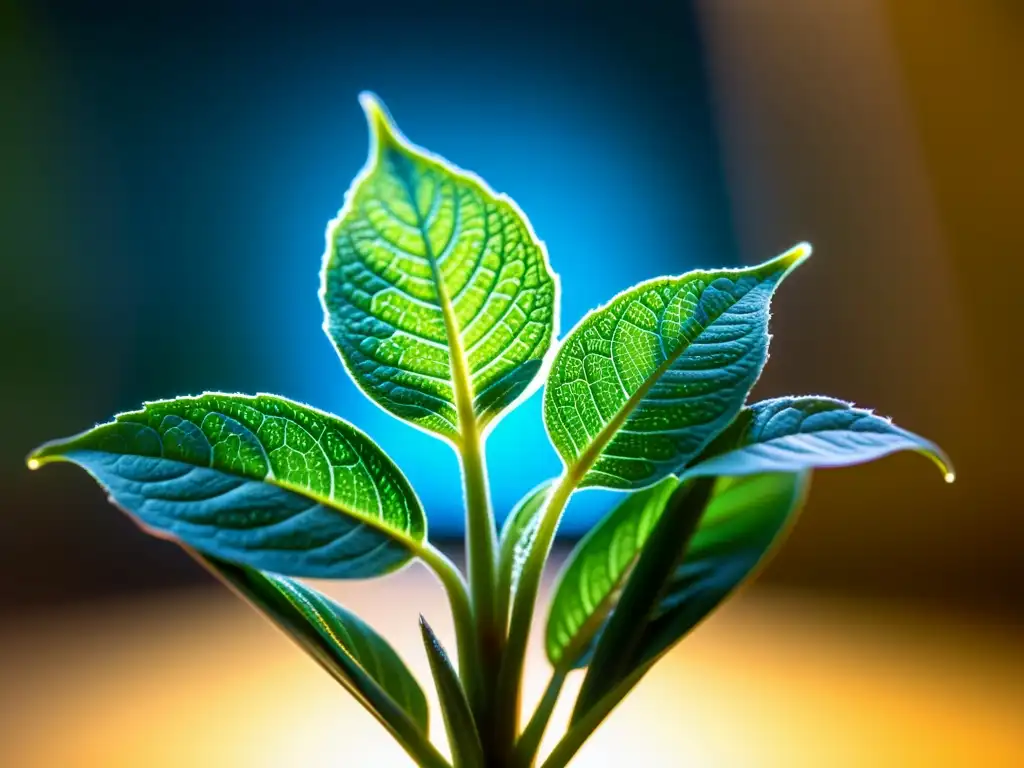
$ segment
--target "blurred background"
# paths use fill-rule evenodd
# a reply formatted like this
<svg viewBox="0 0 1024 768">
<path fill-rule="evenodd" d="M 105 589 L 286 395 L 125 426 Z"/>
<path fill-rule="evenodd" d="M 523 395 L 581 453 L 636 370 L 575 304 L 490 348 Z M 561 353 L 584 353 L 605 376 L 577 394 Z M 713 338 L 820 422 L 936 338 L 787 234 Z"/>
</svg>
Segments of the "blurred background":
<svg viewBox="0 0 1024 768">
<path fill-rule="evenodd" d="M 525 209 L 563 281 L 562 329 L 633 282 L 657 275 L 761 261 L 805 239 L 816 256 L 787 282 L 774 302 L 772 357 L 755 395 L 826 393 L 867 405 L 945 446 L 958 467 L 951 487 L 920 457 L 900 456 L 858 469 L 819 473 L 802 522 L 761 581 L 674 652 L 579 757 L 580 766 L 644 757 L 651 766 L 1024 766 L 1024 496 L 1016 477 L 1024 236 L 1024 5 L 1016 0 L 709 0 L 691 2 L 497 4 L 164 2 L 0 0 L 0 184 L 0 393 L 6 406 L 0 458 L 0 766 L 404 765 L 383 734 L 284 640 L 215 585 L 176 547 L 143 536 L 81 471 L 65 466 L 30 475 L 23 456 L 43 440 L 76 432 L 148 400 L 207 390 L 275 392 L 340 414 L 372 433 L 405 470 L 428 507 L 434 536 L 454 541 L 461 533 L 457 463 L 450 451 L 370 405 L 346 377 L 322 331 L 317 289 L 324 228 L 366 155 L 366 130 L 355 95 L 374 89 L 411 140 L 486 178 Z M 487 445 L 499 517 L 536 483 L 560 471 L 534 397 L 500 424 Z M 378 583 L 333 585 L 330 590 L 392 636 L 418 670 L 426 670 L 411 623 L 423 602 L 440 613 L 443 601 L 425 573 L 414 569 Z M 573 500 L 563 529 L 565 549 L 616 497 L 591 490 Z M 537 695 L 545 673 L 538 655 L 530 688 Z"/>
</svg>

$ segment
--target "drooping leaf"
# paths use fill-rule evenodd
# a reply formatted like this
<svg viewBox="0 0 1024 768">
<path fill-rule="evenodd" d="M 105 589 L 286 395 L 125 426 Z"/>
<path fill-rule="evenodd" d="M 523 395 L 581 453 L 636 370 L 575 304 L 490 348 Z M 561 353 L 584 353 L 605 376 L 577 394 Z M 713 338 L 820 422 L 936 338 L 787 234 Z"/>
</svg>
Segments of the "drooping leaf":
<svg viewBox="0 0 1024 768">
<path fill-rule="evenodd" d="M 521 574 L 537 531 L 541 516 L 554 484 L 554 480 L 547 480 L 530 491 L 511 511 L 503 526 L 500 538 L 498 576 L 498 585 L 499 615 L 507 615 L 508 607 L 517 588 Z"/>
<path fill-rule="evenodd" d="M 360 619 L 326 596 L 296 580 L 213 558 L 200 555 L 201 561 L 284 628 L 340 682 L 372 709 L 380 710 L 374 703 L 382 693 L 400 707 L 424 734 L 428 731 L 429 717 L 426 699 L 418 683 L 388 642 Z"/>
<path fill-rule="evenodd" d="M 438 766 L 446 764 L 429 744 L 429 710 L 423 691 L 401 659 L 384 638 L 353 614 L 317 591 L 295 580 L 193 553 L 207 568 L 272 620 L 358 700 L 418 762 Z"/>
<path fill-rule="evenodd" d="M 327 330 L 353 378 L 369 397 L 393 414 L 456 442 L 467 426 L 458 403 L 463 396 L 479 429 L 484 428 L 526 393 L 556 332 L 558 286 L 543 247 L 526 218 L 510 198 L 494 193 L 481 179 L 410 143 L 399 131 L 378 99 L 364 92 L 360 98 L 370 126 L 371 144 L 368 162 L 349 190 L 344 207 L 328 229 L 321 293 Z"/>
<path fill-rule="evenodd" d="M 910 450 L 921 453 L 934 461 L 951 483 L 954 477 L 950 460 L 935 443 L 895 426 L 890 420 L 836 399 L 818 396 L 784 397 L 758 402 L 743 410 L 732 425 L 710 446 L 705 458 L 685 471 L 685 476 L 712 475 L 740 475 L 780 471 L 792 471 L 820 467 L 840 467 L 874 460 L 894 452 Z"/>
<path fill-rule="evenodd" d="M 565 670 L 586 666 L 593 649 L 593 643 L 615 605 L 631 569 L 679 481 L 671 475 L 652 487 L 631 494 L 603 519 L 577 544 L 564 565 L 552 598 L 546 632 L 546 649 L 549 660 L 556 669 Z"/>
<path fill-rule="evenodd" d="M 573 714 L 574 722 L 586 715 L 588 709 L 609 695 L 622 696 L 638 680 L 641 673 L 698 624 L 765 561 L 791 523 L 806 494 L 810 472 L 751 475 L 737 478 L 694 478 L 679 485 L 646 542 L 605 632 L 601 635 Z M 699 522 L 695 531 L 690 528 L 696 510 Z"/>
<path fill-rule="evenodd" d="M 64 459 L 81 465 L 108 490 L 113 501 L 155 534 L 174 538 L 206 554 L 276 573 L 323 578 L 364 578 L 393 571 L 408 562 L 425 542 L 426 523 L 420 502 L 402 473 L 369 437 L 344 421 L 310 407 L 269 395 L 208 394 L 146 404 L 141 411 L 120 414 L 115 420 L 68 439 L 48 443 L 29 456 L 30 467 Z"/>
<path fill-rule="evenodd" d="M 569 334 L 555 357 L 545 390 L 544 418 L 553 443 L 570 471 L 584 473 L 580 487 L 641 488 L 681 469 L 735 418 L 761 371 L 767 355 L 769 303 L 776 286 L 810 254 L 810 246 L 802 244 L 760 266 L 736 270 L 699 271 L 645 282 L 620 294 L 608 304 L 586 316 Z"/>
<path fill-rule="evenodd" d="M 482 768 L 486 765 L 478 730 L 465 692 L 447 654 L 429 625 L 421 614 L 420 623 L 424 644 L 437 689 L 455 768 Z"/>
</svg>

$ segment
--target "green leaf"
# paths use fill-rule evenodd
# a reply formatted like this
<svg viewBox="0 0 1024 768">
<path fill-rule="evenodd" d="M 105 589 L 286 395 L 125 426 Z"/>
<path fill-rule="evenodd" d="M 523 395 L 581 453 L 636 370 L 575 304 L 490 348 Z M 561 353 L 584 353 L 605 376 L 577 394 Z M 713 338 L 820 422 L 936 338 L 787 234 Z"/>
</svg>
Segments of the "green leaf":
<svg viewBox="0 0 1024 768">
<path fill-rule="evenodd" d="M 422 690 L 399 656 L 383 638 L 357 617 L 320 593 L 295 580 L 193 553 L 200 562 L 272 620 L 354 696 L 410 753 L 414 759 L 431 760 L 430 765 L 444 765 L 444 761 L 428 743 L 429 715 L 427 702 Z"/>
<path fill-rule="evenodd" d="M 586 316 L 569 334 L 555 357 L 545 391 L 544 418 L 553 443 L 569 471 L 581 477 L 580 487 L 595 486 L 624 489 L 641 488 L 681 469 L 735 418 L 761 371 L 767 356 L 769 303 L 776 286 L 811 253 L 808 245 L 802 244 L 760 266 L 736 270 L 697 271 L 643 283 L 618 295 L 608 304 Z"/>
<path fill-rule="evenodd" d="M 500 539 L 498 574 L 498 582 L 499 616 L 507 616 L 509 605 L 518 586 L 522 571 L 536 535 L 545 506 L 554 485 L 555 480 L 546 480 L 528 493 L 511 511 L 502 528 Z"/>
<path fill-rule="evenodd" d="M 550 607 L 546 633 L 546 649 L 549 660 L 556 669 L 567 670 L 586 666 L 593 651 L 593 644 L 618 600 L 621 590 L 640 552 L 680 481 L 671 476 L 651 487 L 631 494 L 600 522 L 577 544 L 563 568 Z"/>
<path fill-rule="evenodd" d="M 650 666 L 720 604 L 767 559 L 791 523 L 805 498 L 810 472 L 751 475 L 737 478 L 698 478 L 682 483 L 672 497 L 648 538 L 607 627 L 600 638 L 572 716 L 576 722 L 609 694 L 621 698 Z M 696 518 L 700 523 L 692 530 Z"/>
<path fill-rule="evenodd" d="M 846 466 L 871 461 L 895 452 L 908 450 L 918 452 L 933 460 L 942 470 L 947 481 L 952 483 L 954 476 L 950 460 L 936 444 L 894 425 L 890 420 L 836 399 L 817 396 L 785 397 L 758 402 L 743 410 L 732 425 L 712 443 L 702 460 L 685 472 L 685 476 L 712 475 L 740 475 L 779 471 L 798 471 L 809 468 Z"/>
<path fill-rule="evenodd" d="M 411 673 L 388 642 L 356 616 L 322 594 L 296 580 L 209 557 L 201 557 L 202 562 L 280 625 L 340 682 L 376 714 L 381 711 L 373 703 L 383 694 L 400 707 L 424 734 L 429 730 L 428 706 L 423 692 Z"/>
<path fill-rule="evenodd" d="M 682 563 L 675 571 L 661 596 L 657 610 L 651 617 L 641 645 L 639 658 L 645 663 L 654 660 L 669 649 L 727 598 L 738 586 L 766 564 L 792 525 L 807 495 L 810 481 L 810 471 L 792 473 L 775 473 L 719 478 L 715 485 L 714 494 L 686 551 Z"/>
<path fill-rule="evenodd" d="M 447 654 L 429 625 L 421 614 L 420 626 L 433 677 L 435 681 L 447 732 L 453 755 L 455 768 L 484 768 L 485 761 L 477 727 L 465 692 Z"/>
<path fill-rule="evenodd" d="M 68 439 L 47 443 L 29 457 L 29 467 L 62 460 L 80 464 L 109 491 L 112 500 L 154 534 L 174 538 L 209 555 L 277 573 L 324 578 L 363 578 L 390 572 L 404 565 L 425 546 L 426 522 L 420 502 L 402 473 L 366 435 L 344 421 L 310 407 L 269 395 L 207 394 L 145 404 L 144 410 L 117 415 L 115 420 Z"/>
<path fill-rule="evenodd" d="M 348 192 L 344 207 L 328 228 L 321 292 L 326 329 L 353 379 L 373 401 L 395 415 L 456 443 L 467 428 L 483 429 L 526 394 L 556 333 L 558 286 L 543 245 L 514 201 L 491 190 L 483 180 L 410 143 L 399 131 L 376 96 L 364 92 L 359 98 L 369 121 L 371 145 L 368 161 Z"/>
<path fill-rule="evenodd" d="M 699 478 L 679 485 L 674 489 L 638 556 L 615 608 L 601 633 L 595 648 L 574 709 L 573 720 L 577 720 L 590 706 L 596 703 L 616 684 L 626 678 L 635 666 L 638 649 L 645 633 L 647 620 L 656 607 L 674 570 L 681 560 L 713 493 L 714 479 Z"/>
</svg>

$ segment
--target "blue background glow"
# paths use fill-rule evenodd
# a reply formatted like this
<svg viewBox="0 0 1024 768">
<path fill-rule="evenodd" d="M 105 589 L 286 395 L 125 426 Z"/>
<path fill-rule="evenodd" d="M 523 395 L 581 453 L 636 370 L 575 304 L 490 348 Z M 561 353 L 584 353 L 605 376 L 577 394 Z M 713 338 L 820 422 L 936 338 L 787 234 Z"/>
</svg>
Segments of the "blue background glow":
<svg viewBox="0 0 1024 768">
<path fill-rule="evenodd" d="M 242 15 L 211 20 L 201 36 L 171 26 L 143 41 L 112 19 L 67 26 L 60 47 L 66 58 L 40 74 L 59 104 L 57 119 L 38 128 L 54 135 L 65 236 L 58 247 L 67 280 L 45 288 L 68 315 L 84 358 L 108 361 L 77 428 L 153 399 L 206 390 L 275 392 L 335 412 L 372 434 L 407 473 L 428 508 L 434 532 L 453 534 L 461 527 L 459 467 L 450 448 L 377 409 L 350 383 L 324 333 L 317 293 L 324 229 L 366 156 L 367 131 L 355 96 L 365 88 L 380 94 L 409 139 L 478 174 L 526 210 L 562 281 L 562 331 L 629 284 L 657 275 L 737 262 L 696 39 L 688 25 L 676 28 L 679 61 L 668 78 L 659 62 L 634 51 L 628 68 L 592 34 L 574 44 L 573 22 L 527 33 L 512 18 L 484 33 L 440 24 L 389 28 L 355 15 L 341 23 L 255 21 Z M 561 469 L 542 427 L 539 392 L 499 425 L 488 444 L 495 508 L 500 519 L 524 492 Z M 613 496 L 595 491 L 574 499 L 563 531 L 578 533 Z M 54 433 L 69 431 L 66 419 Z"/>
</svg>

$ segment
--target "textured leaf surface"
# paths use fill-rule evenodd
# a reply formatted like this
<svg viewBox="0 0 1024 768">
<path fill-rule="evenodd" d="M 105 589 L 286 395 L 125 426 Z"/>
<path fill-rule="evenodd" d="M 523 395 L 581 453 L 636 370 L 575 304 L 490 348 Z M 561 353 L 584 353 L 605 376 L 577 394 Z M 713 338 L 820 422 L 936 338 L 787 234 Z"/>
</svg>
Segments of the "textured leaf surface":
<svg viewBox="0 0 1024 768">
<path fill-rule="evenodd" d="M 613 615 L 608 631 L 601 637 L 572 718 L 579 719 L 592 706 L 630 678 L 636 670 L 650 664 L 682 638 L 742 583 L 767 558 L 799 508 L 806 493 L 810 472 L 800 473 L 777 473 L 703 480 L 715 483 L 695 531 L 688 537 L 668 536 L 662 528 L 673 523 L 673 515 L 665 511 L 644 547 L 622 597 L 622 608 L 637 615 Z M 619 623 L 617 637 L 612 637 L 612 622 Z M 686 490 L 686 483 L 680 485 L 677 495 Z M 669 511 L 675 502 L 675 495 L 669 502 Z M 701 483 L 699 478 L 688 483 Z"/>
<path fill-rule="evenodd" d="M 751 269 L 690 272 L 680 277 L 656 279 L 631 288 L 588 316 L 569 334 L 555 357 L 545 392 L 544 417 L 551 439 L 566 465 L 587 469 L 581 485 L 627 489 L 646 486 L 680 469 L 735 418 L 761 371 L 767 355 L 769 303 L 777 284 L 810 254 L 809 245 L 800 245 L 779 257 Z"/>
<path fill-rule="evenodd" d="M 424 734 L 428 733 L 429 718 L 427 701 L 419 685 L 399 656 L 383 638 L 356 616 L 317 591 L 295 580 L 212 558 L 202 558 L 203 563 L 270 617 L 345 687 L 387 727 L 402 734 L 403 724 L 395 721 L 402 713 Z"/>
<path fill-rule="evenodd" d="M 631 494 L 592 529 L 578 544 L 565 564 L 552 599 L 546 631 L 546 648 L 549 660 L 558 670 L 585 667 L 593 650 L 593 643 L 614 607 L 634 563 L 678 482 L 677 478 L 669 476 L 654 486 Z"/>
<path fill-rule="evenodd" d="M 407 142 L 374 96 L 365 93 L 360 97 L 370 125 L 372 146 L 367 164 L 349 191 L 343 209 L 329 227 L 321 294 L 326 316 L 325 328 L 358 385 L 378 404 L 399 417 L 453 440 L 464 430 L 459 421 L 456 388 L 467 383 L 477 424 L 482 429 L 528 390 L 555 333 L 557 286 L 542 243 L 536 238 L 525 216 L 509 198 L 493 193 L 482 180 Z"/>
<path fill-rule="evenodd" d="M 508 603 L 516 590 L 525 564 L 537 533 L 542 514 L 554 484 L 554 480 L 547 480 L 529 492 L 513 509 L 506 520 L 501 532 L 498 575 L 499 600 L 503 601 L 506 612 Z"/>
<path fill-rule="evenodd" d="M 436 685 L 455 766 L 459 768 L 484 768 L 485 761 L 477 727 L 464 690 L 446 652 L 426 620 L 420 616 L 420 627 L 433 678 Z"/>
<path fill-rule="evenodd" d="M 277 573 L 324 578 L 361 578 L 388 572 L 406 563 L 426 537 L 426 523 L 420 503 L 402 473 L 365 434 L 336 417 L 278 397 L 209 394 L 147 404 L 142 411 L 120 414 L 115 420 L 74 437 L 45 444 L 29 458 L 30 467 L 56 460 L 70 460 L 86 468 L 110 493 L 112 500 L 155 533 L 177 539 L 204 553 Z"/>
<path fill-rule="evenodd" d="M 744 409 L 734 423 L 711 447 L 717 453 L 685 471 L 687 476 L 708 475 L 739 475 L 778 471 L 795 471 L 818 467 L 838 467 L 871 461 L 895 452 L 910 450 L 924 454 L 940 466 L 948 482 L 953 480 L 952 464 L 942 450 L 934 443 L 896 426 L 887 419 L 834 398 L 814 397 L 785 397 L 763 401 Z"/>
</svg>

